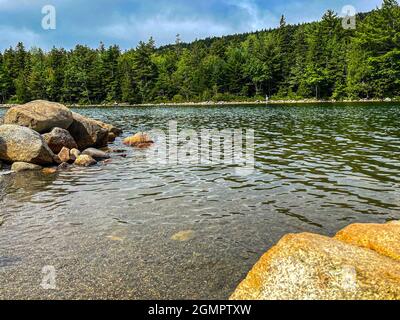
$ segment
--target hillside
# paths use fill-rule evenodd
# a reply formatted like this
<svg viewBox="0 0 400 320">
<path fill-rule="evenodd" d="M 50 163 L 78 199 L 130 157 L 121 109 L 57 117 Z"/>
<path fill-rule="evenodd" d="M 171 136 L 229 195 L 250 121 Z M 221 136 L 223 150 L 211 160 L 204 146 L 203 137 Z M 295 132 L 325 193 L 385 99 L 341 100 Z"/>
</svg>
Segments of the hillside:
<svg viewBox="0 0 400 320">
<path fill-rule="evenodd" d="M 106 48 L 101 44 L 96 50 L 79 44 L 72 51 L 54 47 L 49 53 L 35 47 L 27 51 L 22 43 L 0 54 L 0 103 L 20 103 L 36 99 L 43 99 L 68 103 L 93 104 L 112 102 L 140 103 L 221 100 L 229 101 L 240 100 L 265 99 L 265 95 L 278 99 L 353 99 L 400 98 L 400 8 L 396 0 L 383 0 L 382 8 L 357 16 L 356 30 L 345 30 L 342 26 L 342 20 L 332 11 L 327 11 L 319 22 L 287 26 L 284 16 L 278 29 L 199 40 L 189 44 L 180 42 L 178 36 L 176 44 L 157 48 L 153 39 L 141 43 L 134 49 L 123 51 L 116 45 Z"/>
</svg>

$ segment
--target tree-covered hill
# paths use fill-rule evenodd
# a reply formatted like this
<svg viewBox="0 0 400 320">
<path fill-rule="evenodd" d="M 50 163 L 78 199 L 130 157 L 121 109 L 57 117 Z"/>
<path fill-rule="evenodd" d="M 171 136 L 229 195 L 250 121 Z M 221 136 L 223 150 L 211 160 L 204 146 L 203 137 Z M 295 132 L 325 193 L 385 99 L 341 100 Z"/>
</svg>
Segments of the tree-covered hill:
<svg viewBox="0 0 400 320">
<path fill-rule="evenodd" d="M 44 99 L 68 103 L 94 104 L 109 102 L 146 103 L 150 102 L 265 99 L 265 94 L 272 98 L 289 99 L 316 98 L 321 99 L 343 99 L 400 98 L 400 8 L 396 0 L 384 0 L 381 8 L 357 16 L 356 30 L 347 30 L 342 27 L 342 20 L 332 11 L 327 11 L 319 22 L 295 25 L 287 25 L 283 16 L 279 28 L 251 33 L 199 40 L 189 44 L 181 43 L 178 36 L 176 44 L 157 48 L 153 39 L 140 43 L 136 49 L 121 51 L 117 45 L 106 48 L 101 44 L 96 50 L 79 44 L 72 50 L 53 48 L 49 53 L 34 47 L 28 52 L 21 43 L 0 53 L 0 103 L 24 102 L 36 99 Z"/>
</svg>

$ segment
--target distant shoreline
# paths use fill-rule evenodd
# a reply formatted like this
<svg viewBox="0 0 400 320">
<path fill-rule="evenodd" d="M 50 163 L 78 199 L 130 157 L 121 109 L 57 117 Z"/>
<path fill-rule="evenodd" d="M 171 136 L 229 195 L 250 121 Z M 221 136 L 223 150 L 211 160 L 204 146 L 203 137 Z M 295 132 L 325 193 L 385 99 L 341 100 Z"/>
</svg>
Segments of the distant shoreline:
<svg viewBox="0 0 400 320">
<path fill-rule="evenodd" d="M 271 100 L 267 102 L 265 101 L 234 101 L 230 102 L 222 101 L 217 102 L 209 101 L 201 102 L 161 103 L 130 104 L 125 103 L 103 104 L 89 104 L 85 105 L 79 104 L 64 104 L 70 108 L 95 108 L 93 107 L 102 108 L 125 107 L 175 107 L 198 106 L 220 106 L 243 105 L 284 105 L 307 104 L 313 104 L 317 103 L 328 104 L 358 103 L 362 104 L 367 103 L 395 103 L 400 102 L 400 100 L 386 99 L 358 100 L 345 100 L 341 101 L 327 100 L 321 100 L 306 99 L 302 100 Z M 0 108 L 10 108 L 19 105 L 17 104 L 0 104 Z"/>
</svg>

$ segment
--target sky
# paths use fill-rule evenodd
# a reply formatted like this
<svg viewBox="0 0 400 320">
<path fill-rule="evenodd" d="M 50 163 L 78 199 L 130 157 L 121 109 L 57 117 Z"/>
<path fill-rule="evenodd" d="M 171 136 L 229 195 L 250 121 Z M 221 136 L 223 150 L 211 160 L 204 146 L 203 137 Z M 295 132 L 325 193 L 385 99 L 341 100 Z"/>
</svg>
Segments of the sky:
<svg viewBox="0 0 400 320">
<path fill-rule="evenodd" d="M 218 36 L 259 30 L 277 27 L 282 13 L 286 16 L 287 22 L 292 24 L 319 20 L 327 9 L 332 9 L 340 14 L 344 5 L 351 5 L 359 12 L 365 12 L 380 6 L 382 0 L 85 0 L 0 0 L 0 51 L 21 41 L 28 47 L 40 47 L 47 50 L 55 46 L 69 49 L 79 44 L 97 47 L 101 41 L 107 45 L 117 44 L 123 49 L 128 49 L 136 46 L 140 40 L 146 40 L 152 35 L 158 46 L 174 42 L 177 34 L 186 42 L 211 36 Z M 55 10 L 55 29 L 43 29 L 42 21 L 46 14 L 41 12 L 45 5 L 52 5 Z"/>
</svg>

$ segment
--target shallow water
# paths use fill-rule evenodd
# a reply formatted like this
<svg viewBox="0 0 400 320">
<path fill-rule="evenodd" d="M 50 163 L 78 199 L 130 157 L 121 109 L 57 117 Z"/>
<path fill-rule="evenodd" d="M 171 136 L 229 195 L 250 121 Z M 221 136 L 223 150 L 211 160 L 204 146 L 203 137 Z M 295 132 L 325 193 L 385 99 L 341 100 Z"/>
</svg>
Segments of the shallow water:
<svg viewBox="0 0 400 320">
<path fill-rule="evenodd" d="M 73 169 L 50 176 L 34 173 L 0 175 L 0 220 L 4 221 L 0 228 L 0 298 L 58 298 L 193 299 L 226 299 L 262 254 L 288 232 L 315 232 L 330 236 L 352 222 L 382 222 L 400 218 L 399 188 L 400 180 L 400 105 L 366 105 L 345 105 L 197 107 L 81 109 L 77 112 L 123 127 L 125 137 L 139 130 L 166 129 L 170 120 L 176 120 L 180 129 L 229 128 L 255 129 L 255 171 L 247 176 L 237 176 L 230 165 L 171 166 L 150 164 L 145 159 L 147 150 L 136 150 L 123 147 L 120 137 L 111 147 L 115 149 L 126 149 L 126 159 L 113 154 L 112 162 L 87 169 Z M 45 290 L 40 286 L 43 279 L 42 268 L 51 265 L 56 269 L 56 290 Z M 182 231 L 181 237 L 173 236 Z"/>
</svg>

